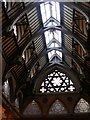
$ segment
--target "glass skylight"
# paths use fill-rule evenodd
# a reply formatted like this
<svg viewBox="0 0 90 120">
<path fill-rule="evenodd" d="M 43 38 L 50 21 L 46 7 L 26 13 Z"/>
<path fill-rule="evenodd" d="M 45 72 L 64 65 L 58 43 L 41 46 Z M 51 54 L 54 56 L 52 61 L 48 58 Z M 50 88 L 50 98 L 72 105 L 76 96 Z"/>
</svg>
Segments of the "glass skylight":
<svg viewBox="0 0 90 120">
<path fill-rule="evenodd" d="M 48 47 L 48 44 L 51 42 L 49 41 L 57 42 L 59 45 L 60 46 L 62 41 L 61 38 L 61 31 L 55 30 L 49 30 L 45 32 L 46 43 L 47 45 Z"/>
<path fill-rule="evenodd" d="M 48 21 L 51 17 L 52 19 L 51 20 L 53 25 L 53 19 L 56 19 L 54 20 L 58 22 L 55 23 L 60 23 L 60 12 L 59 3 L 58 2 L 50 1 L 51 2 L 47 2 L 43 3 L 40 5 L 42 17 L 42 18 L 44 25 L 46 21 L 47 23 L 47 19 Z"/>
<path fill-rule="evenodd" d="M 41 13 L 42 17 L 43 25 L 45 27 L 60 26 L 60 6 L 59 2 L 58 2 L 51 1 L 47 2 L 40 4 Z M 51 49 L 48 53 L 49 62 L 50 61 L 52 61 L 54 57 L 60 60 L 61 62 L 62 58 L 62 52 L 58 50 L 60 50 L 62 46 L 61 47 L 62 42 L 61 37 L 61 31 L 53 29 L 50 29 L 48 30 L 44 33 L 47 47 L 47 50 Z"/>
</svg>

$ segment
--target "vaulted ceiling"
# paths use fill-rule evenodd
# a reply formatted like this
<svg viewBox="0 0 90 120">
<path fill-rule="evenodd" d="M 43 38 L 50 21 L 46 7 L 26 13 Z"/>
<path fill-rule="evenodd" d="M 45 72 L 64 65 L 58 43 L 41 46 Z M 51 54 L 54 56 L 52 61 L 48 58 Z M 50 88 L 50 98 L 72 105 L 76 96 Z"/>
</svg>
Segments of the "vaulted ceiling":
<svg viewBox="0 0 90 120">
<path fill-rule="evenodd" d="M 35 100 L 41 107 L 42 115 L 47 115 L 48 112 L 51 105 L 56 100 L 56 104 L 60 104 L 58 100 L 62 101 L 67 109 L 68 113 L 74 113 L 74 108 L 77 102 L 81 98 L 83 98 L 90 103 L 90 2 L 81 2 L 83 3 L 75 2 L 74 3 L 47 1 L 49 2 L 2 2 L 2 9 L 0 9 L 2 20 L 2 51 L 2 83 L 3 89 L 2 88 L 3 98 L 3 103 L 8 104 L 15 113 L 19 116 L 24 115 L 25 110 L 28 111 L 27 108 L 32 100 L 33 103 L 31 104 L 36 106 Z M 18 103 L 17 108 L 18 109 L 14 108 L 16 103 Z M 30 110 L 28 114 L 25 115 L 30 115 Z M 68 105 L 71 103 L 71 106 Z M 19 100 L 19 102 L 16 101 Z M 52 112 L 52 107 L 51 110 Z"/>
</svg>

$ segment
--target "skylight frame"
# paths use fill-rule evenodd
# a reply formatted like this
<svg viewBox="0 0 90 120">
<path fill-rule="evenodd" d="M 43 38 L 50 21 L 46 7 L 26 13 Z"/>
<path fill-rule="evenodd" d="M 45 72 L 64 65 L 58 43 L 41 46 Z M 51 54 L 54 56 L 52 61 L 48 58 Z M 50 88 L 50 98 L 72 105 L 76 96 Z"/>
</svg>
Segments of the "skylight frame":
<svg viewBox="0 0 90 120">
<path fill-rule="evenodd" d="M 49 1 L 51 2 L 45 2 L 41 4 L 40 5 L 41 12 L 43 24 L 45 24 L 45 22 L 51 17 L 52 18 L 56 19 L 56 22 L 57 20 L 60 24 L 60 11 L 59 6 L 60 8 L 59 2 Z M 45 21 L 44 17 L 45 19 L 44 15 L 45 17 L 46 15 L 46 21 Z M 51 11 L 56 11 L 56 13 L 54 12 Z"/>
<path fill-rule="evenodd" d="M 45 27 L 60 26 L 60 6 L 59 2 L 49 1 L 47 2 L 45 2 L 41 4 L 40 5 L 41 12 L 43 25 Z M 58 60 L 59 58 L 61 63 L 62 59 L 62 53 L 61 51 L 59 55 L 58 52 L 59 46 L 61 49 L 62 44 L 61 35 L 61 31 L 53 29 L 48 29 L 50 30 L 45 31 L 44 36 L 45 34 L 45 38 L 47 49 L 49 48 L 53 48 L 51 52 L 48 53 L 49 62 L 52 61 L 52 60 L 54 56 L 58 58 Z M 57 44 L 56 46 L 54 45 Z M 45 17 L 46 15 L 46 19 Z M 55 47 L 55 51 L 54 49 Z"/>
</svg>

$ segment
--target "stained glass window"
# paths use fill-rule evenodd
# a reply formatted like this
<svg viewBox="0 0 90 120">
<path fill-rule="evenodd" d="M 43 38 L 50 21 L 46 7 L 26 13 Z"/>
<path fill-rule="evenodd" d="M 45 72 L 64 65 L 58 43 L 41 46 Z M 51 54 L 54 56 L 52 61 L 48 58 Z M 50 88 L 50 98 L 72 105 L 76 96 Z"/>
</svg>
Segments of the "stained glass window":
<svg viewBox="0 0 90 120">
<path fill-rule="evenodd" d="M 74 111 L 76 113 L 85 113 L 89 112 L 90 114 L 90 105 L 87 101 L 82 98 L 81 98 L 77 104 Z"/>
<path fill-rule="evenodd" d="M 41 114 L 41 111 L 37 103 L 33 100 L 28 106 L 25 110 L 23 114 L 26 115 L 37 115 Z"/>
<path fill-rule="evenodd" d="M 73 83 L 69 77 L 68 77 L 63 73 L 57 70 L 54 71 L 48 75 L 46 79 L 42 82 L 40 89 L 40 92 L 43 93 L 58 92 L 69 92 L 70 91 L 71 92 L 76 90 L 76 89 Z"/>
<path fill-rule="evenodd" d="M 67 111 L 63 104 L 58 100 L 56 100 L 52 105 L 50 109 L 49 110 L 49 114 L 53 114 L 51 115 L 56 114 L 63 114 L 67 113 Z"/>
</svg>

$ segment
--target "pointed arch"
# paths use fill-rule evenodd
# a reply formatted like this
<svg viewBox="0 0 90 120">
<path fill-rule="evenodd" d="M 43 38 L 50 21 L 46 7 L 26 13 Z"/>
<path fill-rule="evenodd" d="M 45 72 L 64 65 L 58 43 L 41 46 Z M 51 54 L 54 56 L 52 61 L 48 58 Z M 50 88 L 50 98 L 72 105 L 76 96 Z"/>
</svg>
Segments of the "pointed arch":
<svg viewBox="0 0 90 120">
<path fill-rule="evenodd" d="M 71 92 L 76 91 L 76 89 L 71 79 L 67 76 L 66 75 L 66 74 L 61 72 L 57 70 L 54 70 L 52 73 L 48 74 L 46 79 L 44 79 L 44 81 L 42 83 L 39 91 L 42 93 L 59 92 Z"/>
<path fill-rule="evenodd" d="M 85 99 L 81 98 L 77 103 L 74 110 L 74 113 L 88 113 L 89 112 L 90 114 L 90 105 Z"/>
<path fill-rule="evenodd" d="M 33 100 L 27 107 L 23 113 L 25 115 L 40 115 L 41 113 L 41 111 L 39 105 L 37 104 L 38 103 Z"/>
<path fill-rule="evenodd" d="M 49 113 L 50 115 L 55 114 L 66 114 L 67 112 L 67 111 L 63 104 L 60 100 L 57 99 L 51 106 L 49 110 Z"/>
</svg>

